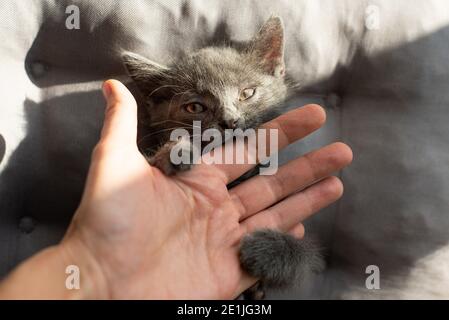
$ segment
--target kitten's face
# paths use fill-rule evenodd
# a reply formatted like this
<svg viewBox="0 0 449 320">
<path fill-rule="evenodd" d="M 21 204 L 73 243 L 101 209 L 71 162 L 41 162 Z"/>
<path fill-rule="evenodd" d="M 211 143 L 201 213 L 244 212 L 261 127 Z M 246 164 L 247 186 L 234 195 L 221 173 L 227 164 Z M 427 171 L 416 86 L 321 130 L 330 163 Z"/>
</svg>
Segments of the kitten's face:
<svg viewBox="0 0 449 320">
<path fill-rule="evenodd" d="M 186 56 L 166 68 L 130 52 L 124 55 L 125 64 L 146 100 L 148 113 L 154 130 L 163 132 L 165 139 L 169 136 L 170 128 L 190 127 L 194 121 L 201 121 L 202 130 L 213 128 L 221 130 L 239 128 L 243 129 L 256 127 L 269 117 L 273 111 L 286 97 L 287 89 L 284 79 L 283 40 L 283 27 L 279 18 L 271 18 L 246 48 L 241 51 L 230 48 L 205 48 Z"/>
</svg>

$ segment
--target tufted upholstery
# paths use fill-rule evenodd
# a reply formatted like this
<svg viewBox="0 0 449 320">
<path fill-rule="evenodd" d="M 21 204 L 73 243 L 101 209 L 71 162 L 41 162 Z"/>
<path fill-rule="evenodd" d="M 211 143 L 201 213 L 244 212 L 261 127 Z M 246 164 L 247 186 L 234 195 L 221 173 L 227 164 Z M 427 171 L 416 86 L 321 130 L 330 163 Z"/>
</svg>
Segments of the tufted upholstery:
<svg viewBox="0 0 449 320">
<path fill-rule="evenodd" d="M 0 276 L 37 251 L 60 240 L 79 201 L 91 151 L 98 137 L 103 115 L 103 101 L 99 90 L 102 79 L 124 76 L 118 53 L 122 49 L 136 51 L 162 63 L 186 50 L 214 43 L 247 40 L 270 14 L 276 13 L 283 17 L 287 34 L 286 60 L 289 74 L 303 85 L 286 109 L 308 102 L 318 102 L 328 109 L 328 122 L 325 128 L 281 154 L 281 161 L 335 140 L 343 140 L 353 148 L 356 157 L 353 165 L 341 174 L 347 190 L 342 200 L 309 221 L 308 230 L 318 235 L 326 251 L 329 266 L 324 273 L 307 281 L 301 289 L 268 294 L 273 298 L 412 298 L 449 297 L 449 125 L 449 4 L 444 0 L 390 1 L 386 0 L 244 1 L 149 1 L 140 0 L 120 1 L 40 0 L 28 1 L 4 0 L 0 3 L 0 225 Z M 365 267 L 376 264 L 380 269 L 381 290 L 365 289 Z M 80 8 L 81 25 L 79 31 L 65 28 L 66 7 L 73 3 Z M 367 28 L 366 20 L 372 18 L 373 10 L 379 12 L 379 29 Z"/>
</svg>

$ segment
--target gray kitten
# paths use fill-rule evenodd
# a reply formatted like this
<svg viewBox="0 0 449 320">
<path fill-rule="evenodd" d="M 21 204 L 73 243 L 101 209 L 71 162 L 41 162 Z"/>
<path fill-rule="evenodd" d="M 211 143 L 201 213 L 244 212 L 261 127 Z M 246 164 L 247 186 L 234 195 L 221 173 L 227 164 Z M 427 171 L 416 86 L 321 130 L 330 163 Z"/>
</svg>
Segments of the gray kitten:
<svg viewBox="0 0 449 320">
<path fill-rule="evenodd" d="M 289 86 L 285 78 L 283 25 L 280 17 L 271 17 L 252 40 L 241 48 L 221 47 L 208 47 L 186 55 L 169 66 L 160 65 L 133 53 L 124 53 L 123 58 L 126 68 L 143 96 L 147 119 L 145 123 L 148 133 L 144 135 L 140 145 L 149 162 L 168 175 L 189 169 L 190 165 L 183 164 L 175 165 L 170 162 L 170 152 L 176 144 L 183 143 L 182 148 L 191 152 L 192 148 L 189 141 L 174 142 L 169 140 L 171 131 L 178 128 L 184 128 L 191 131 L 193 121 L 201 121 L 202 130 L 213 128 L 220 130 L 256 128 L 261 124 L 275 116 L 288 94 Z M 314 246 L 307 240 L 298 240 L 287 234 L 272 230 L 260 230 L 244 237 L 240 247 L 240 261 L 243 269 L 253 276 L 261 279 L 261 284 L 272 287 L 281 288 L 297 282 L 309 271 L 319 271 L 323 265 L 320 255 Z M 263 295 L 258 287 L 250 292 L 251 298 L 261 298 Z"/>
</svg>

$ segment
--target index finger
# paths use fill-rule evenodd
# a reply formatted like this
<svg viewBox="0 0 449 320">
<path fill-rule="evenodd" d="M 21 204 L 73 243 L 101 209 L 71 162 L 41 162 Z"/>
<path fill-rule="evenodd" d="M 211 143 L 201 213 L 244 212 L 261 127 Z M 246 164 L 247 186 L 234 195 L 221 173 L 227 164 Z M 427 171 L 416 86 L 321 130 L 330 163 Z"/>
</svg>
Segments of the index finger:
<svg viewBox="0 0 449 320">
<path fill-rule="evenodd" d="M 276 150 L 267 150 L 267 155 L 272 155 L 282 149 L 296 141 L 305 137 L 320 128 L 326 122 L 326 115 L 324 110 L 320 105 L 311 104 L 300 108 L 293 110 L 274 119 L 262 125 L 259 129 L 277 130 L 278 134 L 277 133 L 278 141 Z M 234 164 L 211 164 L 224 175 L 227 184 L 235 180 L 257 165 L 254 163 Z M 269 135 L 267 135 L 267 146 L 270 146 Z M 236 149 L 235 143 L 232 149 Z M 247 153 L 247 146 L 244 146 L 245 149 Z M 258 158 L 256 162 L 261 161 Z"/>
</svg>

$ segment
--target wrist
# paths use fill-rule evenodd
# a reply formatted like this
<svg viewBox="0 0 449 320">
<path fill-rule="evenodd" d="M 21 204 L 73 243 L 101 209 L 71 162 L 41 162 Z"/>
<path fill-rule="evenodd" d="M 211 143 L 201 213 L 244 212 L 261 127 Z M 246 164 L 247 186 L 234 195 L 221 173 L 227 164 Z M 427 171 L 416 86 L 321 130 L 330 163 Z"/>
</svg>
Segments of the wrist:
<svg viewBox="0 0 449 320">
<path fill-rule="evenodd" d="M 80 299 L 84 299 L 95 298 L 96 293 L 87 286 L 83 286 L 83 282 L 90 282 L 92 276 L 86 272 L 84 281 L 82 271 L 90 264 L 84 259 L 82 263 L 79 259 L 73 263 L 80 263 L 81 280 L 79 289 L 67 285 L 67 278 L 71 275 L 66 273 L 67 268 L 73 260 L 70 257 L 68 248 L 64 245 L 56 245 L 40 252 L 23 262 L 11 272 L 5 280 L 0 285 L 0 299 Z"/>
<path fill-rule="evenodd" d="M 65 267 L 66 279 L 66 287 L 68 287 L 70 291 L 74 291 L 75 299 L 107 299 L 109 298 L 107 282 L 102 270 L 93 253 L 91 252 L 80 238 L 73 234 L 70 237 L 66 238 L 59 244 L 57 249 Z"/>
</svg>

